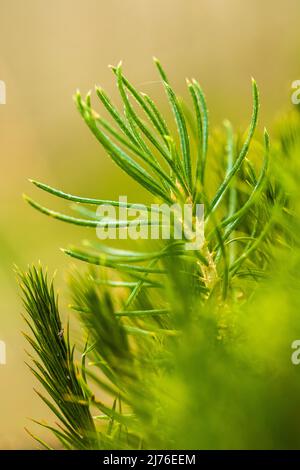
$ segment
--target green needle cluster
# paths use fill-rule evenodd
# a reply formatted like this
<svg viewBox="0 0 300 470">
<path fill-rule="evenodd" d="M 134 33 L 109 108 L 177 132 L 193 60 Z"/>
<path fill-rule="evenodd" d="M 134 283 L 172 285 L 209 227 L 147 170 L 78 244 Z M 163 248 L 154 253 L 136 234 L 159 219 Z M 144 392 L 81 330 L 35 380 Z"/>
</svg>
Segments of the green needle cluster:
<svg viewBox="0 0 300 470">
<path fill-rule="evenodd" d="M 250 395 L 257 386 L 261 387 L 258 398 L 261 423 L 265 422 L 264 410 L 268 408 L 263 378 L 255 371 L 254 364 L 265 359 L 255 357 L 264 340 L 255 348 L 248 338 L 254 323 L 259 328 L 260 319 L 245 314 L 256 309 L 267 322 L 265 315 L 272 310 L 272 282 L 276 265 L 279 291 L 288 275 L 279 261 L 293 253 L 296 260 L 299 253 L 298 189 L 295 171 L 300 119 L 284 125 L 273 149 L 266 130 L 255 140 L 259 108 L 259 95 L 256 82 L 252 80 L 252 114 L 248 130 L 243 134 L 235 133 L 227 120 L 221 133 L 210 129 L 206 99 L 198 80 L 186 80 L 192 108 L 177 96 L 160 62 L 154 59 L 174 120 L 172 127 L 151 97 L 141 92 L 124 76 L 121 63 L 112 69 L 124 108 L 120 111 L 103 89 L 96 87 L 95 98 L 101 102 L 103 113 L 93 109 L 91 92 L 84 99 L 78 90 L 74 98 L 79 113 L 108 156 L 139 185 L 150 193 L 155 203 L 204 205 L 205 243 L 199 250 L 184 250 L 184 240 L 163 240 L 152 246 L 132 242 L 132 249 L 113 248 L 104 243 L 85 241 L 82 247 L 69 247 L 63 250 L 69 256 L 86 264 L 86 273 L 74 273 L 71 280 L 72 308 L 80 316 L 86 339 L 76 347 L 81 353 L 81 361 L 76 361 L 68 330 L 64 334 L 53 286 L 42 268 L 30 268 L 28 272 L 20 275 L 27 322 L 31 333 L 26 336 L 35 352 L 30 367 L 50 397 L 41 396 L 59 420 L 59 426 L 48 426 L 65 448 L 175 448 L 189 445 L 185 439 L 189 434 L 191 447 L 236 447 L 258 446 L 251 425 L 247 434 L 238 415 L 244 411 L 251 421 Z M 108 204 L 120 209 L 150 210 L 151 206 L 73 195 L 40 182 L 31 180 L 36 187 L 56 197 L 73 203 L 70 208 L 78 213 L 71 215 L 51 210 L 25 195 L 26 202 L 43 214 L 74 225 L 95 228 L 99 226 L 130 227 L 134 220 L 101 220 L 95 210 L 99 205 Z M 241 387 L 241 394 L 235 405 L 227 399 L 239 385 L 244 369 L 246 387 Z M 232 436 L 225 435 L 221 424 L 226 408 Z M 269 434 L 261 424 L 266 437 L 279 442 L 280 438 L 272 427 Z M 214 386 L 218 388 L 217 406 L 210 397 Z M 289 262 L 285 268 L 295 270 L 294 262 Z M 253 318 L 249 326 L 244 318 Z M 294 287 L 295 277 L 288 287 Z M 280 414 L 279 424 L 285 420 Z"/>
</svg>

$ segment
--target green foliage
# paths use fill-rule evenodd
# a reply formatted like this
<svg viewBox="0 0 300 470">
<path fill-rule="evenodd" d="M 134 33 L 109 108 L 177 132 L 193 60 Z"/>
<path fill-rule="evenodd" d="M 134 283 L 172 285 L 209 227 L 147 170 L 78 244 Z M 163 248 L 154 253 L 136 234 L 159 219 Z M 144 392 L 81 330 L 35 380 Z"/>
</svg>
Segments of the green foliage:
<svg viewBox="0 0 300 470">
<path fill-rule="evenodd" d="M 31 332 L 31 336 L 25 335 L 28 341 L 36 353 L 39 359 L 31 358 L 35 368 L 29 367 L 53 400 L 54 406 L 45 396 L 38 394 L 51 409 L 63 425 L 63 430 L 52 429 L 65 447 L 75 446 L 80 449 L 93 448 L 97 442 L 94 424 L 89 409 L 86 394 L 81 385 L 78 370 L 74 363 L 74 347 L 70 347 L 69 330 L 65 337 L 58 310 L 57 301 L 54 292 L 53 283 L 47 284 L 47 275 L 44 275 L 41 268 L 37 269 L 33 267 L 26 275 L 20 274 L 24 303 L 28 317 L 25 318 Z"/>
<path fill-rule="evenodd" d="M 299 285 L 299 175 L 300 119 L 294 115 L 279 126 L 280 132 L 271 148 L 268 133 L 264 131 L 263 139 L 253 140 L 258 120 L 259 98 L 256 82 L 252 81 L 253 106 L 251 122 L 245 136 L 235 135 L 229 122 L 225 122 L 225 132 L 210 132 L 206 99 L 197 80 L 187 81 L 193 112 L 177 97 L 160 63 L 155 60 L 176 124 L 176 135 L 171 134 L 168 124 L 151 98 L 137 90 L 123 74 L 121 64 L 112 68 L 124 107 L 121 114 L 103 90 L 97 87 L 96 94 L 109 116 L 109 121 L 92 108 L 90 93 L 84 100 L 78 91 L 75 101 L 82 118 L 113 161 L 154 197 L 155 202 L 205 204 L 205 243 L 199 251 L 185 251 L 184 241 L 170 240 L 146 251 L 138 246 L 131 250 L 117 249 L 93 241 L 64 250 L 66 254 L 88 264 L 87 273 L 73 275 L 71 281 L 73 305 L 86 331 L 86 343 L 78 346 L 82 355 L 81 365 L 76 363 L 68 334 L 64 335 L 52 284 L 48 284 L 44 270 L 33 268 L 21 276 L 24 302 L 32 335 L 27 337 L 36 354 L 33 371 L 54 402 L 42 397 L 60 421 L 60 428 L 49 426 L 66 448 L 246 448 L 299 447 L 296 406 L 300 392 L 295 369 L 290 362 L 290 345 L 298 335 L 297 313 L 300 307 L 297 292 Z M 71 206 L 85 219 L 53 211 L 26 197 L 27 201 L 40 212 L 68 223 L 88 227 L 107 226 L 129 227 L 133 221 L 103 220 L 86 206 L 109 204 L 126 209 L 141 209 L 140 205 L 71 195 L 40 182 L 31 181 L 39 188 L 53 195 L 78 204 Z M 292 398 L 290 404 L 285 402 L 287 394 Z M 287 427 L 289 431 L 288 439 L 283 433 Z"/>
</svg>

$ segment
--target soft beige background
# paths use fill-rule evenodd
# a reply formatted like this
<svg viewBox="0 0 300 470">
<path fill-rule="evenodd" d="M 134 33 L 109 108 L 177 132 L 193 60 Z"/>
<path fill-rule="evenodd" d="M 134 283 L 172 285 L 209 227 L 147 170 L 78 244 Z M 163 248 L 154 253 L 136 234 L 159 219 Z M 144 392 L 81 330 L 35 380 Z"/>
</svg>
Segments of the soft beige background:
<svg viewBox="0 0 300 470">
<path fill-rule="evenodd" d="M 13 271 L 13 262 L 24 268 L 29 262 L 41 260 L 51 269 L 59 266 L 58 281 L 60 285 L 68 261 L 58 249 L 85 236 L 85 230 L 63 225 L 56 221 L 48 220 L 25 205 L 20 196 L 25 191 L 57 208 L 59 204 L 30 187 L 27 178 L 34 177 L 75 193 L 101 197 L 116 197 L 120 194 L 134 194 L 135 189 L 103 153 L 77 115 L 71 97 L 77 86 L 85 92 L 99 82 L 114 96 L 115 86 L 107 65 L 123 59 L 127 75 L 144 90 L 160 100 L 163 96 L 151 59 L 154 54 L 161 59 L 180 94 L 184 95 L 185 76 L 195 76 L 201 81 L 208 98 L 211 119 L 216 125 L 228 116 L 238 128 L 246 124 L 250 114 L 251 98 L 250 77 L 254 75 L 260 87 L 262 99 L 261 124 L 269 125 L 280 110 L 290 107 L 290 83 L 300 77 L 300 0 L 46 0 L 0 0 L 0 78 L 7 84 L 7 104 L 0 107 L 0 300 L 0 338 L 7 343 L 8 364 L 0 367 L 0 448 L 29 448 L 35 445 L 22 428 L 28 426 L 41 434 L 27 419 L 47 417 L 47 411 L 32 391 L 36 384 L 25 365 L 24 342 L 20 332 L 23 327 L 21 308 Z"/>
</svg>

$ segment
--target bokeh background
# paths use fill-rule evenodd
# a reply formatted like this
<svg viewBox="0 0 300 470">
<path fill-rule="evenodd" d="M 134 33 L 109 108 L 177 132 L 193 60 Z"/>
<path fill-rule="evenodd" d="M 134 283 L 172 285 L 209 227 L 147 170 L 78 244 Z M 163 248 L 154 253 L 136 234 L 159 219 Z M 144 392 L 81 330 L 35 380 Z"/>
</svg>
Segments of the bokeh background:
<svg viewBox="0 0 300 470">
<path fill-rule="evenodd" d="M 159 100 L 165 112 L 169 112 L 152 60 L 153 55 L 158 56 L 165 66 L 179 94 L 185 97 L 185 77 L 197 77 L 205 90 L 210 108 L 210 118 L 213 125 L 220 125 L 225 117 L 230 119 L 236 128 L 243 128 L 248 122 L 251 110 L 250 76 L 255 76 L 260 88 L 262 101 L 260 125 L 270 127 L 278 115 L 290 107 L 291 82 L 300 78 L 300 0 L 23 0 L 0 0 L 0 79 L 5 81 L 7 89 L 7 105 L 0 105 L 0 300 L 0 339 L 7 343 L 7 366 L 0 366 L 0 448 L 27 449 L 34 447 L 34 441 L 24 432 L 24 426 L 34 429 L 28 418 L 48 418 L 48 412 L 34 392 L 35 382 L 25 365 L 25 343 L 21 334 L 23 324 L 18 290 L 13 269 L 14 263 L 23 269 L 30 263 L 40 260 L 52 270 L 58 268 L 57 283 L 64 290 L 63 280 L 69 261 L 58 249 L 87 236 L 83 229 L 67 226 L 36 213 L 22 202 L 22 193 L 26 192 L 55 208 L 56 201 L 36 192 L 26 180 L 32 177 L 77 194 L 116 198 L 120 194 L 136 195 L 136 189 L 103 153 L 79 117 L 72 101 L 72 94 L 78 88 L 85 93 L 98 82 L 116 99 L 116 87 L 108 64 L 115 64 L 122 58 L 127 76 L 140 88 Z"/>
</svg>

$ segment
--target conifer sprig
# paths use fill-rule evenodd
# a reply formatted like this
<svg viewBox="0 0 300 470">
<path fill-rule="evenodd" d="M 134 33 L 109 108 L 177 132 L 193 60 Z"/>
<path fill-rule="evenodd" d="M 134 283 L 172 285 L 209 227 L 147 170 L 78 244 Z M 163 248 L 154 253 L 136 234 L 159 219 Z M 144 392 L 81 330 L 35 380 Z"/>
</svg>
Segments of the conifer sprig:
<svg viewBox="0 0 300 470">
<path fill-rule="evenodd" d="M 48 426 L 66 448 L 135 448 L 154 446 L 172 446 L 171 433 L 164 418 L 165 393 L 162 389 L 165 377 L 169 377 L 172 390 L 173 371 L 178 371 L 183 364 L 175 353 L 190 344 L 189 336 L 202 342 L 204 331 L 210 348 L 216 338 L 222 338 L 227 327 L 217 317 L 227 311 L 230 304 L 235 311 L 238 297 L 249 295 L 254 285 L 267 278 L 275 247 L 296 242 L 290 227 L 290 219 L 283 218 L 282 214 L 290 213 L 290 202 L 274 168 L 270 169 L 270 144 L 268 132 L 264 131 L 263 143 L 255 140 L 255 152 L 252 147 L 258 120 L 259 96 L 256 82 L 252 81 L 252 116 L 248 131 L 238 139 L 230 123 L 225 122 L 225 132 L 221 137 L 210 129 L 206 99 L 197 79 L 187 81 L 193 112 L 178 98 L 159 60 L 154 59 L 174 118 L 175 135 L 169 131 L 172 127 L 151 98 L 138 90 L 123 74 L 122 66 L 112 67 L 124 109 L 120 112 L 101 87 L 96 87 L 96 95 L 111 120 L 108 120 L 93 108 L 90 92 L 85 98 L 77 91 L 75 102 L 82 118 L 106 152 L 119 167 L 153 196 L 155 202 L 171 204 L 205 203 L 205 242 L 201 249 L 189 252 L 184 249 L 184 240 L 171 239 L 151 251 L 137 246 L 125 250 L 86 240 L 80 248 L 72 246 L 62 250 L 69 256 L 86 264 L 88 273 L 73 276 L 71 281 L 72 307 L 81 320 L 88 340 L 80 345 L 83 360 L 77 366 L 68 331 L 64 333 L 53 286 L 41 268 L 31 268 L 28 273 L 20 275 L 27 322 L 32 334 L 26 336 L 35 352 L 33 372 L 53 401 L 41 396 L 60 421 L 59 427 Z M 130 227 L 135 221 L 101 220 L 92 208 L 102 204 L 124 209 L 140 209 L 148 213 L 151 206 L 74 195 L 40 182 L 31 180 L 36 187 L 56 197 L 76 204 L 72 206 L 80 216 L 76 217 L 50 209 L 25 196 L 28 203 L 42 213 L 71 224 L 94 228 L 99 226 Z M 145 217 L 145 225 L 153 223 Z"/>
</svg>

